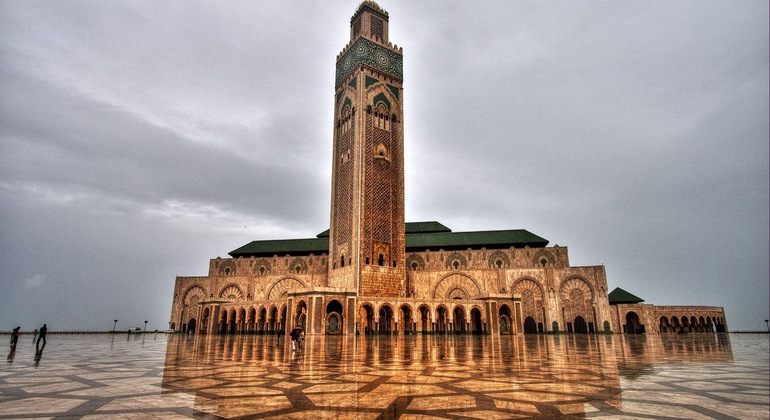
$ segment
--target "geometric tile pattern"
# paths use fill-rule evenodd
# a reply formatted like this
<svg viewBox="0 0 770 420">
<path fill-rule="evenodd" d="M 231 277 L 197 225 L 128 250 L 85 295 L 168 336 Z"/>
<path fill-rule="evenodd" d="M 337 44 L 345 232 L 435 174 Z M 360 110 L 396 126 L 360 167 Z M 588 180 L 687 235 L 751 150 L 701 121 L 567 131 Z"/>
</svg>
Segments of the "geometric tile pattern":
<svg viewBox="0 0 770 420">
<path fill-rule="evenodd" d="M 365 38 L 358 38 L 354 44 L 349 47 L 338 61 L 336 65 L 335 87 L 338 87 L 345 79 L 357 66 L 362 64 L 366 66 L 391 76 L 398 80 L 403 80 L 403 59 L 402 55 Z"/>
<path fill-rule="evenodd" d="M 768 341 L 765 335 L 717 334 L 614 336 L 581 335 L 531 336 L 309 336 L 302 351 L 291 351 L 290 344 L 273 336 L 160 335 L 49 335 L 47 345 L 39 355 L 29 336 L 23 336 L 0 370 L 0 419 L 17 418 L 238 418 L 311 418 L 492 419 L 562 417 L 645 418 L 708 418 L 767 419 L 770 413 Z"/>
</svg>

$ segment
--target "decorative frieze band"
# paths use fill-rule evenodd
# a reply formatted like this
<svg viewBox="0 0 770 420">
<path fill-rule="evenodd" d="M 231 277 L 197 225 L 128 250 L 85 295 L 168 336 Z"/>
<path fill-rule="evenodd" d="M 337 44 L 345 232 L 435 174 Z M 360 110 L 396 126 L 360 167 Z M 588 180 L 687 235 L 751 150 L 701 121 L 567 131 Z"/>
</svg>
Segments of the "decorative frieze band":
<svg viewBox="0 0 770 420">
<path fill-rule="evenodd" d="M 361 37 L 351 46 L 337 62 L 336 67 L 336 78 L 335 86 L 339 86 L 357 66 L 361 64 L 388 75 L 400 81 L 403 80 L 403 56 L 391 50 L 365 38 Z"/>
</svg>

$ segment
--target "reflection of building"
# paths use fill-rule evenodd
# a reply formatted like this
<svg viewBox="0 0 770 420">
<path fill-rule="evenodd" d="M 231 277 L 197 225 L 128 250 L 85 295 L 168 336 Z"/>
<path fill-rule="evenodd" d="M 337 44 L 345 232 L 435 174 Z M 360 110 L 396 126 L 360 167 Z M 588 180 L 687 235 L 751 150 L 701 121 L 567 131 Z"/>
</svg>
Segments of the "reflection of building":
<svg viewBox="0 0 770 420">
<path fill-rule="evenodd" d="M 434 333 L 657 332 L 661 323 L 686 322 L 691 331 L 726 329 L 722 308 L 683 308 L 664 322 L 655 306 L 609 299 L 604 266 L 570 267 L 567 247 L 547 246 L 548 241 L 525 230 L 454 232 L 438 222 L 404 223 L 404 167 L 402 49 L 389 43 L 389 14 L 372 1 L 363 1 L 351 19 L 350 41 L 337 58 L 334 105 L 333 155 L 330 229 L 310 239 L 254 241 L 229 253 L 232 258 L 211 260 L 207 277 L 177 277 L 170 326 L 184 332 L 272 332 L 301 325 L 309 333 Z"/>
<path fill-rule="evenodd" d="M 567 335 L 469 336 L 465 335 L 392 337 L 341 335 L 337 336 L 309 335 L 304 351 L 293 352 L 283 339 L 273 336 L 189 336 L 177 334 L 169 338 L 162 382 L 164 396 L 193 395 L 195 412 L 181 414 L 213 415 L 224 418 L 303 418 L 362 417 L 511 418 L 554 418 L 567 416 L 606 415 L 611 417 L 646 418 L 650 415 L 689 418 L 705 415 L 693 408 L 707 402 L 730 407 L 720 417 L 750 413 L 762 409 L 762 373 L 761 361 L 752 375 L 749 366 L 740 366 L 742 380 L 736 380 L 735 370 L 724 366 L 733 359 L 729 334 L 657 335 Z M 648 376 L 644 382 L 624 381 Z"/>
</svg>

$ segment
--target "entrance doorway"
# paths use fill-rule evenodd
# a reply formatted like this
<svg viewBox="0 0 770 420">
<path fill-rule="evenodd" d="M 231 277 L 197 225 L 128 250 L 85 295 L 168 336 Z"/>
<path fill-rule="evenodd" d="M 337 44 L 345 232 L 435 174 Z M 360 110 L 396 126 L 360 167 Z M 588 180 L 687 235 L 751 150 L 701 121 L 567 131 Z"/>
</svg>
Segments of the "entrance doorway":
<svg viewBox="0 0 770 420">
<path fill-rule="evenodd" d="M 454 334 L 461 334 L 466 332 L 465 323 L 465 310 L 461 307 L 456 307 L 453 312 L 454 322 Z"/>
<path fill-rule="evenodd" d="M 326 311 L 327 317 L 326 322 L 326 333 L 332 335 L 341 334 L 343 331 L 343 320 L 342 315 L 343 311 L 342 304 L 337 300 L 332 300 L 327 304 Z"/>
<path fill-rule="evenodd" d="M 527 317 L 525 320 L 524 325 L 524 333 L 527 334 L 535 334 L 538 332 L 537 327 L 535 320 L 531 317 Z"/>
<path fill-rule="evenodd" d="M 471 311 L 471 326 L 470 326 L 472 334 L 479 334 L 483 333 L 482 328 L 481 311 L 477 308 L 473 308 Z"/>
<path fill-rule="evenodd" d="M 583 334 L 587 334 L 588 332 L 588 328 L 587 324 L 585 320 L 582 316 L 577 316 L 574 321 L 574 332 L 576 333 Z"/>
<path fill-rule="evenodd" d="M 402 305 L 400 309 L 401 329 L 404 334 L 411 334 L 413 329 L 412 312 L 410 307 L 406 305 Z"/>
<path fill-rule="evenodd" d="M 499 322 L 500 334 L 512 334 L 511 311 L 510 307 L 507 305 L 501 305 L 499 312 Z"/>
<path fill-rule="evenodd" d="M 628 334 L 643 334 L 645 331 L 644 326 L 640 322 L 638 314 L 634 312 L 629 312 L 626 316 L 626 322 L 624 326 L 625 332 Z"/>
<path fill-rule="evenodd" d="M 359 328 L 362 328 L 365 335 L 374 334 L 374 321 L 375 323 L 374 315 L 374 311 L 371 305 L 365 304 L 360 307 L 359 313 Z"/>
<path fill-rule="evenodd" d="M 391 332 L 393 327 L 393 310 L 388 305 L 383 305 L 379 312 L 379 332 L 382 334 L 387 334 Z"/>
</svg>

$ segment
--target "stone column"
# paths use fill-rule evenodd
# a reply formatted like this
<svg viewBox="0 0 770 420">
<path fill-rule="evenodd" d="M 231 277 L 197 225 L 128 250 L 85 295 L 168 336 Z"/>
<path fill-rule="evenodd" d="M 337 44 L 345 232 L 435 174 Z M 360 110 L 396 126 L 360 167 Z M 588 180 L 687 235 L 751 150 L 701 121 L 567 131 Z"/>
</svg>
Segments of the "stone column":
<svg viewBox="0 0 770 420">
<path fill-rule="evenodd" d="M 289 297 L 286 302 L 287 307 L 286 308 L 286 318 L 285 323 L 282 327 L 284 334 L 292 328 L 299 326 L 295 325 L 294 314 L 293 315 L 294 303 L 294 297 Z"/>
<path fill-rule="evenodd" d="M 210 312 L 208 324 L 206 328 L 207 333 L 215 333 L 217 332 L 219 317 L 219 312 L 220 308 L 219 304 L 214 304 L 210 306 Z"/>
</svg>

